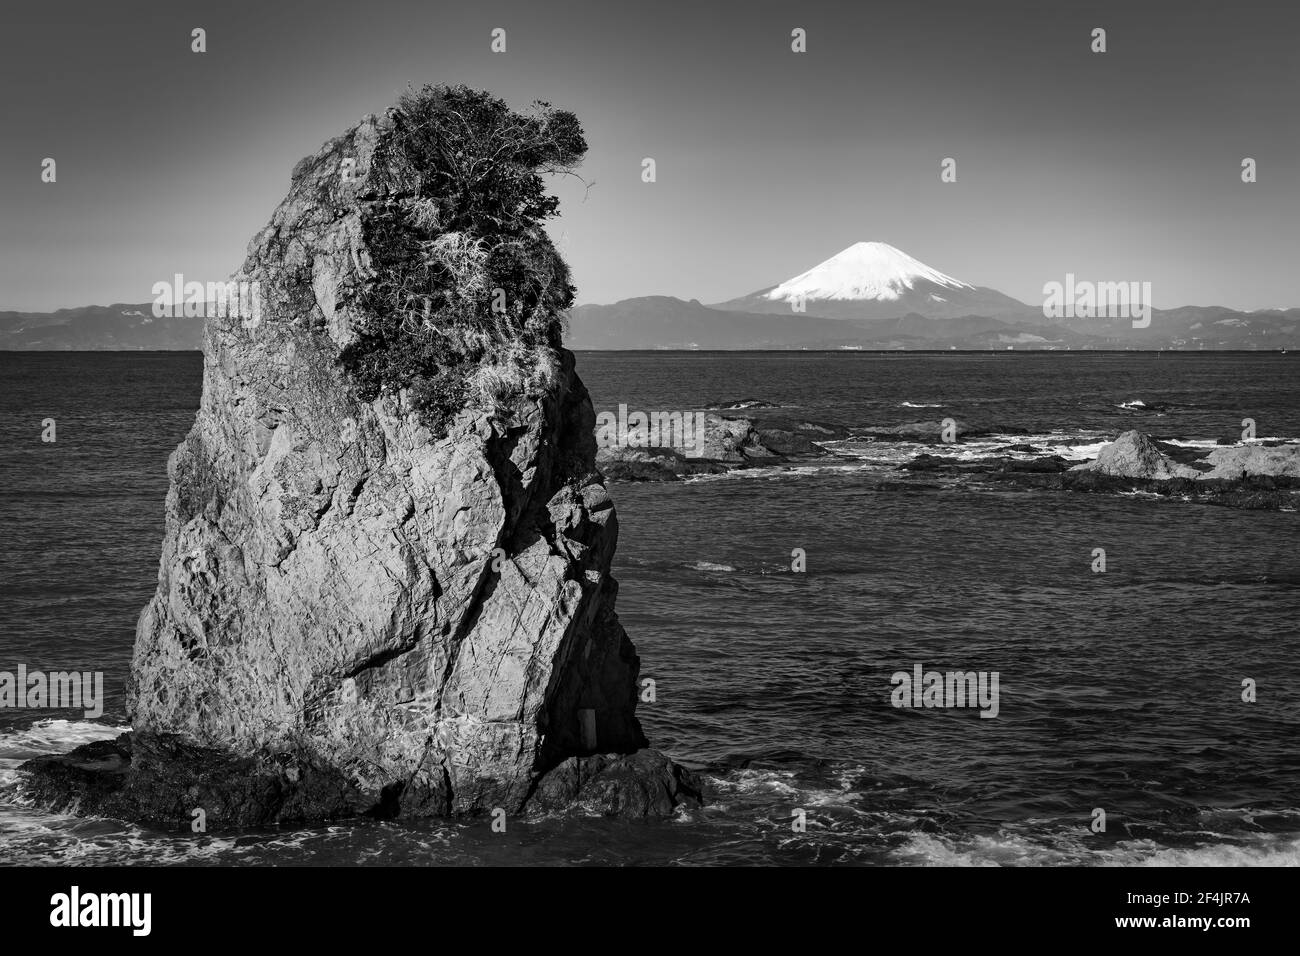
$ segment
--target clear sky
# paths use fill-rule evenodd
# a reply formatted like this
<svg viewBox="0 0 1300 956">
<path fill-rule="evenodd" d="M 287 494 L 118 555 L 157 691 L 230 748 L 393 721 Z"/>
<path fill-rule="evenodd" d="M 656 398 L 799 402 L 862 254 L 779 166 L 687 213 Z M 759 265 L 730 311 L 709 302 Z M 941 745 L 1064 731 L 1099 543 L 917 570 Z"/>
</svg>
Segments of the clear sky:
<svg viewBox="0 0 1300 956">
<path fill-rule="evenodd" d="M 519 107 L 539 97 L 577 112 L 591 145 L 581 182 L 556 183 L 564 202 L 553 232 L 574 270 L 581 303 L 658 293 L 718 302 L 778 283 L 859 240 L 886 241 L 945 273 L 1035 303 L 1052 280 L 1150 281 L 1155 305 L 1300 306 L 1300 68 L 1297 0 L 1071 2 L 1067 0 L 839 2 L 458 2 L 96 2 L 6 4 L 0 29 L 0 308 L 29 310 L 151 300 L 151 285 L 178 272 L 200 281 L 223 279 L 241 263 L 247 243 L 286 192 L 292 165 L 364 115 L 387 107 L 408 84 L 449 82 L 489 89 Z M 1241 158 L 1257 159 L 1259 182 L 1241 183 Z M 189 52 L 193 27 L 207 30 L 207 53 Z M 1090 52 L 1092 28 L 1107 29 L 1107 53 Z M 944 157 L 957 159 L 957 183 L 939 181 Z M 807 30 L 807 53 L 790 52 L 790 31 Z M 490 52 L 492 28 L 506 29 L 506 53 Z M 43 158 L 57 161 L 57 183 L 40 182 Z M 657 183 L 640 181 L 644 157 L 656 159 Z"/>
</svg>

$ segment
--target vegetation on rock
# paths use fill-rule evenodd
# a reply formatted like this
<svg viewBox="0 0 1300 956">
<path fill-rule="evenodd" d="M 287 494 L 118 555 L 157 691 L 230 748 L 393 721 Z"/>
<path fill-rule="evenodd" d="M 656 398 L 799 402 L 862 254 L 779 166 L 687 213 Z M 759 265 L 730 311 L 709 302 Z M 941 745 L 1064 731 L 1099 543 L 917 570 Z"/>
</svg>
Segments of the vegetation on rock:
<svg viewBox="0 0 1300 956">
<path fill-rule="evenodd" d="M 572 304 L 574 293 L 568 269 L 544 230 L 544 222 L 557 214 L 559 199 L 546 193 L 543 175 L 574 172 L 587 148 L 576 116 L 539 100 L 526 112 L 515 112 L 500 98 L 462 86 L 428 86 L 405 94 L 393 114 L 393 128 L 378 142 L 372 161 L 372 179 L 383 195 L 363 217 L 363 233 L 374 273 L 357 300 L 367 319 L 340 357 L 363 401 L 405 389 L 428 425 L 437 429 L 467 404 L 502 408 L 528 393 L 545 392 L 555 380 L 564 313 Z"/>
</svg>

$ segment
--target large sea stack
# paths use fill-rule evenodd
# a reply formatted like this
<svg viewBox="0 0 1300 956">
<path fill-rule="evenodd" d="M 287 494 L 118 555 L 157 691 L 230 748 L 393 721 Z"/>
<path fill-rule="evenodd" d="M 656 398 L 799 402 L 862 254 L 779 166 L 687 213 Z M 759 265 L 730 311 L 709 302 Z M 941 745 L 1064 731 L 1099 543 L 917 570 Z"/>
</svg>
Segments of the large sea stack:
<svg viewBox="0 0 1300 956">
<path fill-rule="evenodd" d="M 573 115 L 542 105 L 518 114 L 497 99 L 461 88 L 425 88 L 380 116 L 370 116 L 295 167 L 289 194 L 251 243 L 236 281 L 257 290 L 257 310 L 207 319 L 202 400 L 193 429 L 172 456 L 158 591 L 139 619 L 129 693 L 132 734 L 26 764 L 25 789 L 40 801 L 137 819 L 188 823 L 197 808 L 214 824 L 243 825 L 357 815 L 444 815 L 573 807 L 632 816 L 663 815 L 699 797 L 693 776 L 648 747 L 636 716 L 639 657 L 615 614 L 616 583 L 609 572 L 618 534 L 615 510 L 596 467 L 592 403 L 560 341 L 560 318 L 573 299 L 567 270 L 540 225 L 556 209 L 538 174 L 571 168 L 586 148 Z"/>
</svg>

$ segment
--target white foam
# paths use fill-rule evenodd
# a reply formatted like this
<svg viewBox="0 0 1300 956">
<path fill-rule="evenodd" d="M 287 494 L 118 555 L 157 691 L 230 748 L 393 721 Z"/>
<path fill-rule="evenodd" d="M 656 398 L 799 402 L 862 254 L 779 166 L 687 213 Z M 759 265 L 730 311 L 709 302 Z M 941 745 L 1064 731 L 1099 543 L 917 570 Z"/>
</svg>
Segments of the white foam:
<svg viewBox="0 0 1300 956">
<path fill-rule="evenodd" d="M 55 814 L 30 805 L 19 793 L 7 788 L 17 780 L 16 768 L 30 758 L 44 754 L 66 752 L 87 743 L 114 738 L 130 728 L 91 721 L 73 721 L 52 718 L 0 734 L 0 856 L 0 863 L 15 865 L 70 864 L 99 865 L 119 864 L 123 861 L 165 863 L 194 861 L 221 855 L 235 846 L 233 840 L 151 834 L 135 825 L 99 818 L 83 818 L 67 813 Z"/>
<path fill-rule="evenodd" d="M 1096 458 L 1102 449 L 1111 442 L 1103 440 L 1092 443 L 1077 445 L 1048 445 L 1044 448 L 1048 454 L 1055 454 L 1067 460 L 1078 461 Z"/>
<path fill-rule="evenodd" d="M 1081 461 L 1095 458 L 1110 440 L 1086 434 L 1043 433 L 1026 435 L 1000 434 L 967 439 L 951 444 L 934 444 L 925 449 L 930 453 L 963 461 L 998 456 L 1027 460 L 1054 455 L 1070 461 Z M 817 443 L 834 454 L 885 464 L 908 462 L 917 455 L 919 442 L 905 439 L 887 440 L 844 439 Z M 1010 450 L 1012 445 L 1031 445 L 1036 451 Z"/>
<path fill-rule="evenodd" d="M 25 728 L 14 729 L 0 734 L 0 786 L 13 782 L 17 766 L 29 759 L 44 754 L 67 752 L 79 746 L 99 740 L 111 739 L 126 731 L 130 727 L 110 725 L 94 721 L 73 721 L 62 719 L 51 719 L 37 722 Z"/>
<path fill-rule="evenodd" d="M 1150 840 L 1133 840 L 1110 844 L 1093 844 L 1083 828 L 1077 832 L 1046 832 L 1033 836 L 1012 832 L 966 837 L 949 837 L 926 833 L 911 834 L 903 844 L 890 852 L 901 863 L 950 866 L 1065 865 L 1120 866 L 1300 866 L 1300 837 L 1294 834 L 1251 836 L 1242 841 L 1207 843 L 1193 847 L 1177 848 L 1165 846 Z M 1214 840 L 1226 839 L 1220 834 L 1211 834 Z"/>
</svg>

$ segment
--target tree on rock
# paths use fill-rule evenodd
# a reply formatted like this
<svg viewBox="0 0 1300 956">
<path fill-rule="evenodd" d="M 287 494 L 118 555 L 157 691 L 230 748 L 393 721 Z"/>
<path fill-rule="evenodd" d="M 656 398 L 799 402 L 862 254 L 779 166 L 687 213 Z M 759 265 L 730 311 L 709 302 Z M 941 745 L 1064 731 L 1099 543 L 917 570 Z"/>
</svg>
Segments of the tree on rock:
<svg viewBox="0 0 1300 956">
<path fill-rule="evenodd" d="M 367 319 L 340 358 L 364 401 L 405 388 L 430 425 L 437 428 L 467 404 L 507 405 L 525 394 L 546 392 L 552 384 L 564 313 L 575 298 L 569 271 L 545 232 L 544 222 L 558 213 L 559 198 L 547 194 L 544 174 L 572 174 L 587 151 L 582 129 L 574 114 L 538 100 L 525 112 L 514 111 L 500 98 L 462 86 L 428 86 L 406 93 L 392 113 L 393 123 L 376 147 L 373 166 L 381 198 L 367 204 L 361 220 L 374 271 L 359 300 Z"/>
</svg>

